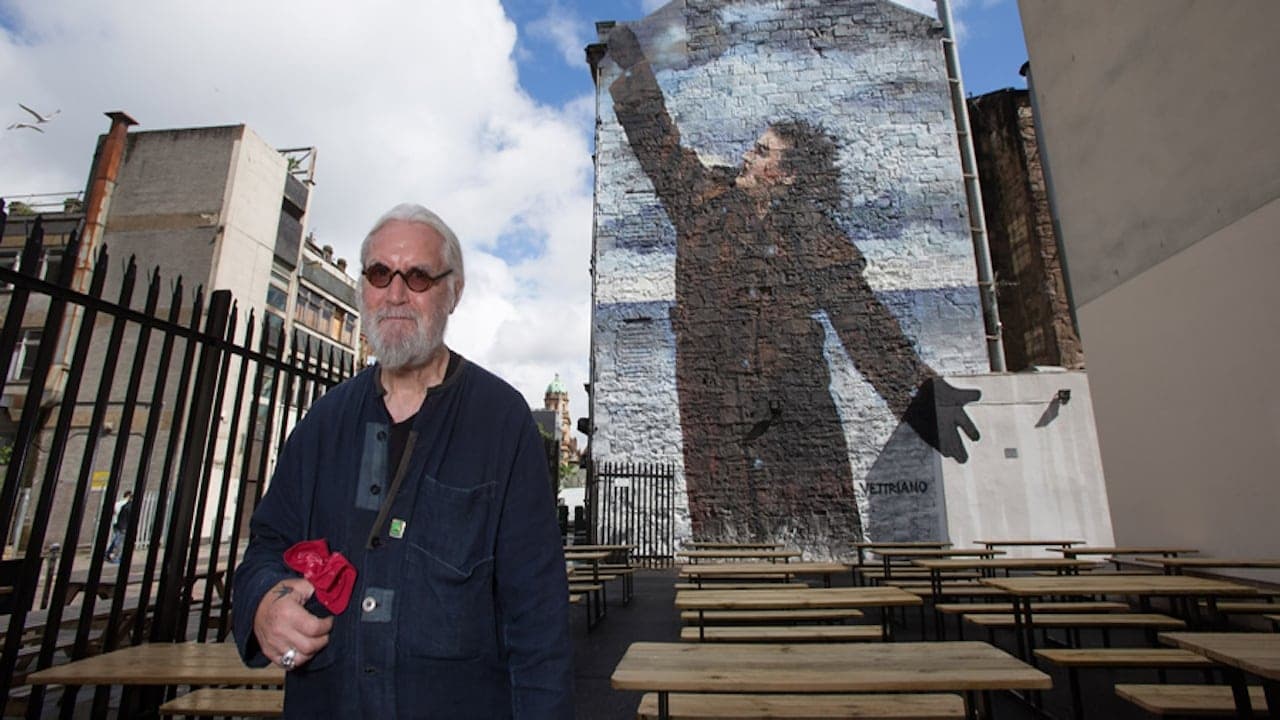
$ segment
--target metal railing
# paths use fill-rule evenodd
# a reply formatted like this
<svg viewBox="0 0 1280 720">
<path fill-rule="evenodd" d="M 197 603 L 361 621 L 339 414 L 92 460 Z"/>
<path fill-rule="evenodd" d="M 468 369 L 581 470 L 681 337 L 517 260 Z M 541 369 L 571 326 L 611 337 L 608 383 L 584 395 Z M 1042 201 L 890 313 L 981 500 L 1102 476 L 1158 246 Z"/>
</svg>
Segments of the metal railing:
<svg viewBox="0 0 1280 720">
<path fill-rule="evenodd" d="M 670 567 L 674 561 L 674 497 L 675 475 L 674 465 L 664 464 L 603 462 L 590 465 L 586 490 L 587 525 L 592 531 L 589 542 L 611 544 L 632 544 L 636 546 L 634 557 L 638 564 L 649 567 Z"/>
<path fill-rule="evenodd" d="M 26 272 L 0 267 L 0 282 L 11 287 L 0 295 L 0 379 L 11 377 L 12 358 L 26 328 L 41 327 L 40 343 L 28 378 L 5 383 L 0 435 L 8 443 L 9 460 L 0 489 L 0 538 L 16 538 L 11 555 L 23 559 L 20 579 L 14 584 L 0 664 L 4 695 L 29 672 L 124 645 L 189 639 L 193 620 L 195 640 L 225 639 L 230 631 L 232 573 L 247 536 L 247 519 L 261 497 L 274 455 L 313 400 L 354 372 L 351 362 L 318 355 L 304 338 L 269 337 L 250 312 L 242 321 L 228 290 L 187 293 L 180 278 L 174 280 L 163 309 L 160 271 L 145 279 L 143 309 L 134 309 L 137 266 L 132 257 L 118 270 L 103 246 L 88 269 L 65 261 L 58 278 L 47 281 Z M 108 565 L 104 557 L 114 521 L 113 502 L 127 490 L 137 499 L 117 565 Z M 36 268 L 44 237 L 38 219 L 24 245 L 21 269 Z M 45 690 L 35 685 L 28 696 L 28 717 L 39 717 Z M 95 692 L 93 716 L 106 715 L 109 687 Z M 118 298 L 103 299 L 109 272 L 120 278 Z M 91 274 L 84 293 L 70 290 L 76 272 Z M 26 625 L 37 597 L 43 597 L 42 622 Z M 76 687 L 62 690 L 63 713 L 75 704 Z M 76 258 L 80 233 L 72 233 L 64 257 Z M 16 501 L 29 497 L 20 525 Z M 34 659 L 17 667 L 23 646 Z M 0 237 L 6 219 L 0 202 Z M 74 431 L 84 442 L 69 443 Z"/>
</svg>

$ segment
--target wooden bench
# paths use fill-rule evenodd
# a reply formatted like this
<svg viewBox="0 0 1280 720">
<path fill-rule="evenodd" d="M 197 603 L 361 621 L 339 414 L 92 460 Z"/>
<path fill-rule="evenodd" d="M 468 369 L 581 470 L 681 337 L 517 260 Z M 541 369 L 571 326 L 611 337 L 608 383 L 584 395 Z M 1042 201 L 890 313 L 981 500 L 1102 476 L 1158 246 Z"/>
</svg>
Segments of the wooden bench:
<svg viewBox="0 0 1280 720">
<path fill-rule="evenodd" d="M 1127 603 L 1116 601 L 1047 601 L 1031 603 L 1033 613 L 1052 612 L 1126 612 L 1131 608 Z M 1012 603 L 1004 602 L 970 602 L 966 603 L 941 603 L 935 606 L 935 611 L 944 615 L 955 615 L 958 635 L 963 640 L 963 620 L 962 615 L 979 613 L 1012 612 Z"/>
<path fill-rule="evenodd" d="M 1073 718 L 1083 718 L 1083 709 L 1078 671 L 1082 668 L 1130 669 L 1150 668 L 1160 671 L 1162 682 L 1164 669 L 1205 670 L 1207 681 L 1211 670 L 1217 665 L 1204 656 L 1187 650 L 1175 648 L 1059 648 L 1055 649 L 1035 649 L 1035 656 L 1045 661 L 1065 668 L 1067 672 Z"/>
<path fill-rule="evenodd" d="M 587 618 L 587 629 L 589 633 L 603 617 L 605 613 L 603 591 L 604 587 L 602 583 L 571 581 L 568 586 L 571 603 L 575 595 L 581 596 L 585 603 Z"/>
<path fill-rule="evenodd" d="M 890 720 L 911 718 L 917 720 L 947 720 L 966 717 L 963 699 L 957 695 L 936 693 L 830 695 L 826 694 L 800 695 L 706 694 L 670 693 L 668 697 L 670 715 L 675 720 L 695 720 L 729 718 L 741 720 L 803 718 L 838 718 Z M 646 693 L 641 699 L 637 717 L 643 720 L 655 720 L 658 716 L 658 693 Z"/>
<path fill-rule="evenodd" d="M 204 688 L 178 697 L 161 705 L 158 712 L 162 716 L 173 716 L 177 715 L 192 716 L 280 717 L 283 713 L 284 689 L 248 689 Z"/>
<path fill-rule="evenodd" d="M 1116 684 L 1115 691 L 1119 697 L 1140 707 L 1148 712 L 1158 715 L 1219 715 L 1230 716 L 1236 713 L 1232 687 L 1225 685 L 1141 684 Z M 1267 707 L 1262 687 L 1250 686 L 1249 691 L 1251 705 L 1255 716 L 1267 716 Z"/>
<path fill-rule="evenodd" d="M 1033 625 L 1035 630 L 1063 629 L 1075 632 L 1082 629 L 1097 629 L 1102 631 L 1104 647 L 1110 645 L 1109 631 L 1117 629 L 1128 629 L 1143 630 L 1150 634 L 1151 644 L 1155 644 L 1155 632 L 1159 630 L 1181 629 L 1185 627 L 1185 621 L 1159 613 L 1047 613 L 1033 618 Z M 1014 630 L 1019 626 L 1013 613 L 978 613 L 963 615 L 964 620 L 987 630 L 991 637 L 995 630 Z"/>
<path fill-rule="evenodd" d="M 688 641 L 721 642 L 830 642 L 875 641 L 883 640 L 883 631 L 879 625 L 819 625 L 797 626 L 684 626 L 681 631 L 681 640 Z"/>
<path fill-rule="evenodd" d="M 1035 650 L 1035 655 L 1051 663 L 1069 668 L 1158 668 L 1211 669 L 1217 665 L 1204 656 L 1194 652 L 1177 648 L 1043 648 Z"/>
<path fill-rule="evenodd" d="M 634 594 L 634 575 L 637 570 L 637 568 L 627 563 L 605 563 L 600 565 L 600 571 L 611 575 L 616 579 L 621 579 L 622 589 L 622 600 L 624 605 L 628 605 Z"/>
<path fill-rule="evenodd" d="M 906 581 L 923 579 L 930 580 L 930 571 L 915 567 L 905 567 L 892 570 L 888 577 L 889 580 L 896 580 L 900 579 Z M 855 569 L 860 578 L 878 583 L 886 579 L 886 574 L 882 567 L 856 567 Z M 942 577 L 946 579 L 975 579 L 981 575 L 976 571 L 968 570 L 957 570 L 942 573 Z"/>
<path fill-rule="evenodd" d="M 684 610 L 680 615 L 682 621 L 688 623 L 728 623 L 732 624 L 755 623 L 784 623 L 829 621 L 851 619 L 863 617 L 864 613 L 860 610 L 852 608 L 798 608 L 794 609 L 764 610 Z"/>
<path fill-rule="evenodd" d="M 936 594 L 938 598 L 969 598 L 992 597 L 1009 597 L 1008 593 L 1001 589 L 985 585 L 976 583 L 963 585 L 944 585 Z M 890 582 L 886 584 L 900 587 L 904 590 L 928 600 L 933 598 L 935 594 L 927 582 L 924 586 L 909 584 L 905 586 Z"/>
<path fill-rule="evenodd" d="M 1217 611 L 1223 614 L 1259 614 L 1263 615 L 1280 613 L 1280 603 L 1264 601 L 1224 601 L 1216 603 Z M 1208 604 L 1201 601 L 1200 605 L 1202 609 L 1208 609 Z"/>
<path fill-rule="evenodd" d="M 1116 601 L 1074 601 L 1068 602 L 1048 601 L 1040 602 L 1031 602 L 1032 613 L 1048 612 L 1052 613 L 1063 612 L 1101 612 L 1126 611 L 1131 608 L 1127 603 Z M 936 606 L 937 610 L 945 614 L 976 614 L 1002 612 L 1012 613 L 1012 604 L 1004 602 L 975 602 L 971 603 L 944 603 Z"/>
<path fill-rule="evenodd" d="M 800 588 L 811 587 L 803 581 L 781 582 L 727 582 L 709 581 L 701 584 L 685 582 L 678 582 L 674 584 L 675 591 L 688 590 L 737 590 L 741 589 L 758 590 Z"/>
</svg>

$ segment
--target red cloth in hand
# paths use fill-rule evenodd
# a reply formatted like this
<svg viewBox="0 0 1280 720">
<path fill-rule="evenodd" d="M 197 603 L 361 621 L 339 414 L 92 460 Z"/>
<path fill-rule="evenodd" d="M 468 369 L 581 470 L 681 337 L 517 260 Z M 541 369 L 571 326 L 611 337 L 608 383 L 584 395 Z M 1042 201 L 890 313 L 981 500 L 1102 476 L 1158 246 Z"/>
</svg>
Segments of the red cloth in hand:
<svg viewBox="0 0 1280 720">
<path fill-rule="evenodd" d="M 341 614 L 346 608 L 356 580 L 356 570 L 339 551 L 330 553 L 326 540 L 319 539 L 299 542 L 284 552 L 284 561 L 289 567 L 298 572 L 315 587 L 315 598 L 327 609 L 334 614 Z"/>
</svg>

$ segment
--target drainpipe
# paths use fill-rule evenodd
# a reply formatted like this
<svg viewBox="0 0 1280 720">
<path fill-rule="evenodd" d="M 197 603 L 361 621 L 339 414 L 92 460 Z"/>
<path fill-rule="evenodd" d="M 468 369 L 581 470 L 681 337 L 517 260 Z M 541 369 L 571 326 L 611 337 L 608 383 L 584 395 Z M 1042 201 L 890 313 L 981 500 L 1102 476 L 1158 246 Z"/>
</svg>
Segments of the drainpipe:
<svg viewBox="0 0 1280 720">
<path fill-rule="evenodd" d="M 1005 372 L 1006 368 L 1002 339 L 1002 330 L 994 287 L 994 280 L 975 154 L 954 35 L 952 15 L 949 0 L 936 0 L 937 14 L 943 25 L 942 41 L 957 132 L 970 221 L 970 227 L 977 268 L 979 293 L 984 317 L 986 341 L 990 367 L 993 372 Z"/>
<path fill-rule="evenodd" d="M 104 235 L 106 221 L 123 157 L 128 127 L 138 123 L 121 110 L 105 113 L 111 120 L 111 127 L 95 157 L 86 196 L 86 218 L 72 288 L 84 292 L 90 279 L 93 262 Z"/>
</svg>

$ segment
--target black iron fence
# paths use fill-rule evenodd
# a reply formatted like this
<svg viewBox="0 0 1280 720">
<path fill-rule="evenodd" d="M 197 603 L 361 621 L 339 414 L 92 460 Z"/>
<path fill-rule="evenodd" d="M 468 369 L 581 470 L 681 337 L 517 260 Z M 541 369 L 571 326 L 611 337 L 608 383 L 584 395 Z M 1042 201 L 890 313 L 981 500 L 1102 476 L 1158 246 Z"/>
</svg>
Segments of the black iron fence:
<svg viewBox="0 0 1280 720">
<path fill-rule="evenodd" d="M 588 475 L 586 496 L 587 524 L 591 531 L 590 541 L 594 543 L 617 544 L 632 544 L 636 545 L 635 560 L 642 565 L 652 567 L 668 567 L 673 564 L 675 548 L 674 537 L 674 466 L 666 464 L 626 463 L 607 463 L 591 464 Z"/>
<path fill-rule="evenodd" d="M 5 384 L 0 415 L 0 538 L 13 575 L 8 595 L 0 594 L 0 630 L 4 631 L 0 676 L 6 699 L 31 671 L 130 644 L 227 637 L 230 627 L 232 573 L 247 537 L 247 522 L 288 432 L 315 399 L 354 371 L 350 361 L 313 352 L 311 343 L 240 317 L 228 290 L 187 292 L 180 277 L 167 283 L 156 270 L 146 280 L 140 309 L 135 309 L 138 272 L 133 258 L 117 267 L 104 246 L 89 267 L 77 267 L 80 232 L 70 231 L 55 276 L 49 277 L 42 222 L 35 220 L 16 266 L 0 265 L 0 378 Z M 127 490 L 136 498 L 116 565 L 106 560 L 118 502 Z M 38 685 L 26 693 L 27 717 L 39 717 L 46 697 Z M 94 717 L 106 715 L 109 687 L 94 695 Z M 64 716 L 75 703 L 76 688 L 65 688 L 61 696 Z M 6 221 L 0 201 L 0 237 Z"/>
</svg>

